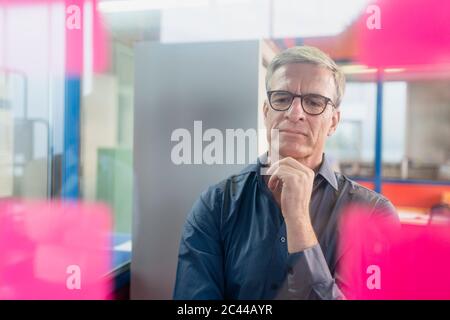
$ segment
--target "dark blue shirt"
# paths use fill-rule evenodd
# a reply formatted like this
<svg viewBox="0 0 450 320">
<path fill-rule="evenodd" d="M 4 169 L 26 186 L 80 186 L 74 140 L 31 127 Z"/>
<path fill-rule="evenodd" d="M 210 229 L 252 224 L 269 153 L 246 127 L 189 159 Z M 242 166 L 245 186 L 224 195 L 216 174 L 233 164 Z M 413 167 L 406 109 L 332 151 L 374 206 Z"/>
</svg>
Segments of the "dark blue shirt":
<svg viewBox="0 0 450 320">
<path fill-rule="evenodd" d="M 340 288 L 342 284 L 337 270 L 337 243 L 339 236 L 337 224 L 343 208 L 350 203 L 358 202 L 370 205 L 374 213 L 381 212 L 390 214 L 397 219 L 394 208 L 386 198 L 333 171 L 325 155 L 322 164 L 315 177 L 310 205 L 311 219 L 319 244 L 303 251 L 289 254 L 287 248 L 286 226 L 279 207 L 261 174 L 263 160 L 249 166 L 240 173 L 232 176 L 203 192 L 188 215 L 180 243 L 174 299 L 345 299 Z"/>
</svg>

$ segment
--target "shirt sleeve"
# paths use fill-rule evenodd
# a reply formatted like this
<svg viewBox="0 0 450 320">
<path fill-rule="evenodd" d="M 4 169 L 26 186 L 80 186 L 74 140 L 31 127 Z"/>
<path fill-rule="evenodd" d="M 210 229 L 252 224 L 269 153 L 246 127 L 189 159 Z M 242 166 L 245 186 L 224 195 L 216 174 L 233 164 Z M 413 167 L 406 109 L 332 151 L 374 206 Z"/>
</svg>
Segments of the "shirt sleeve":
<svg viewBox="0 0 450 320">
<path fill-rule="evenodd" d="M 378 217 L 382 217 L 389 220 L 390 222 L 398 227 L 400 226 L 400 222 L 398 214 L 395 207 L 394 206 L 389 200 L 385 199 L 380 199 L 374 207 L 373 214 L 372 212 L 373 215 Z"/>
<path fill-rule="evenodd" d="M 346 298 L 337 285 L 335 280 L 331 274 L 319 243 L 316 245 L 303 251 L 295 253 L 289 255 L 288 260 L 288 273 L 287 277 L 288 293 L 290 299 L 302 299 L 325 300 L 341 300 Z"/>
<path fill-rule="evenodd" d="M 205 300 L 212 299 L 223 299 L 224 293 L 223 258 L 219 224 L 220 208 L 214 205 L 215 199 L 210 192 L 205 193 L 197 200 L 187 218 L 182 235 L 179 250 L 176 280 L 173 296 L 174 299 L 190 300 L 199 299 Z"/>
<path fill-rule="evenodd" d="M 345 278 L 337 271 L 333 276 L 331 273 L 319 243 L 303 251 L 288 255 L 288 273 L 287 277 L 288 291 L 289 298 L 294 299 L 309 299 L 332 300 L 342 300 L 346 299 L 342 289 L 346 287 Z M 390 201 L 381 198 L 373 207 L 372 215 L 389 220 L 394 227 L 400 227 L 400 223 L 395 208 Z"/>
</svg>

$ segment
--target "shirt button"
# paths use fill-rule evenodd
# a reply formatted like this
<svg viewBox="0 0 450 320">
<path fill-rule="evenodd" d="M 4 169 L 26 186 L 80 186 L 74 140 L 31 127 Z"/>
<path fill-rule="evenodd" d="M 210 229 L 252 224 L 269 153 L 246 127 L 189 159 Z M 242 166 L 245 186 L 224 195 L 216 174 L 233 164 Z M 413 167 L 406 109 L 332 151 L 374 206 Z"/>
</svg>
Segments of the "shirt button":
<svg viewBox="0 0 450 320">
<path fill-rule="evenodd" d="M 280 241 L 281 243 L 285 243 L 286 241 L 286 239 L 283 235 L 281 238 L 280 236 Z"/>
</svg>

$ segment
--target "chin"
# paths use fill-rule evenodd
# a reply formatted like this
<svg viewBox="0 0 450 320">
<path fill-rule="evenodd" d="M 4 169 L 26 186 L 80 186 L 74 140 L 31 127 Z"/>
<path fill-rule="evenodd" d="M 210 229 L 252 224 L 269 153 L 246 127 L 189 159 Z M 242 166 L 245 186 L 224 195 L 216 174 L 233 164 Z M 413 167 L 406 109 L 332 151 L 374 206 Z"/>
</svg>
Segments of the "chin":
<svg viewBox="0 0 450 320">
<path fill-rule="evenodd" d="M 280 148 L 279 152 L 280 154 L 280 158 L 292 157 L 293 158 L 298 159 L 307 157 L 311 155 L 311 150 L 312 149 L 307 146 L 301 145 L 294 145 L 291 144 L 287 145 L 281 145 Z"/>
</svg>

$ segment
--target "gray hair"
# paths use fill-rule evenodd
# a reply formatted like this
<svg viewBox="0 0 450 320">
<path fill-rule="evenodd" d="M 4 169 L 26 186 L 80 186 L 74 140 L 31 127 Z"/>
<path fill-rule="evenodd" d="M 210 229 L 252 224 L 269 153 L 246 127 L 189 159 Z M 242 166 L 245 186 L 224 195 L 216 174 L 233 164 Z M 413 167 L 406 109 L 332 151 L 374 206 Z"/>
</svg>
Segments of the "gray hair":
<svg viewBox="0 0 450 320">
<path fill-rule="evenodd" d="M 270 90 L 269 85 L 274 72 L 279 68 L 284 65 L 296 63 L 309 63 L 324 67 L 332 71 L 336 88 L 336 99 L 335 103 L 338 107 L 342 100 L 345 88 L 345 76 L 333 59 L 332 59 L 326 54 L 317 48 L 309 46 L 298 46 L 296 47 L 288 48 L 277 55 L 268 66 L 265 80 L 266 90 Z"/>
</svg>

